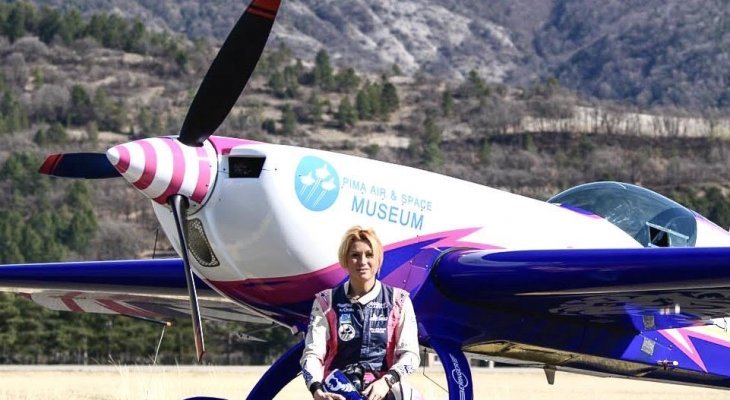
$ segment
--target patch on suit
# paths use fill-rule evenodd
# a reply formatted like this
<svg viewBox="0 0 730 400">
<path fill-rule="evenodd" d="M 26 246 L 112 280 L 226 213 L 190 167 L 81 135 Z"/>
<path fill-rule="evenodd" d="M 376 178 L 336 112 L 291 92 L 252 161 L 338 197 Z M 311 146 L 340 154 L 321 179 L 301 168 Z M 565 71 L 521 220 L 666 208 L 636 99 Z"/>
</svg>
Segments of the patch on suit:
<svg viewBox="0 0 730 400">
<path fill-rule="evenodd" d="M 355 336 L 356 334 L 355 329 L 352 324 L 344 323 L 343 323 L 339 325 L 338 332 L 339 339 L 346 342 L 352 340 Z"/>
</svg>

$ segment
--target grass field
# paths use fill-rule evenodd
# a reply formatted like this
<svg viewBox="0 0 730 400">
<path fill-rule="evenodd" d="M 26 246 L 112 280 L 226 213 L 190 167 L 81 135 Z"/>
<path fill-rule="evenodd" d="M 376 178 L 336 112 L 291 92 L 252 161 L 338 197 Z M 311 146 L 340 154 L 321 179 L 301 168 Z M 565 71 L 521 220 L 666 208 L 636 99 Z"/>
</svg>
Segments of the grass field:
<svg viewBox="0 0 730 400">
<path fill-rule="evenodd" d="M 0 399 L 27 400 L 53 400 L 57 399 L 92 400 L 170 399 L 178 400 L 198 395 L 214 396 L 229 399 L 243 399 L 266 369 L 257 367 L 94 367 L 59 366 L 51 367 L 15 367 L 0 367 Z M 730 398 L 729 391 L 611 378 L 601 378 L 557 372 L 555 385 L 549 386 L 541 370 L 510 369 L 474 369 L 473 374 L 476 399 L 500 400 L 515 399 L 548 400 L 614 399 L 668 400 L 694 398 L 709 400 Z M 444 374 L 434 369 L 426 371 L 426 376 L 420 372 L 408 378 L 410 383 L 418 388 L 428 400 L 444 400 L 448 395 L 438 385 L 445 386 Z M 311 398 L 304 388 L 301 378 L 296 378 L 276 399 L 287 400 L 305 400 Z"/>
</svg>

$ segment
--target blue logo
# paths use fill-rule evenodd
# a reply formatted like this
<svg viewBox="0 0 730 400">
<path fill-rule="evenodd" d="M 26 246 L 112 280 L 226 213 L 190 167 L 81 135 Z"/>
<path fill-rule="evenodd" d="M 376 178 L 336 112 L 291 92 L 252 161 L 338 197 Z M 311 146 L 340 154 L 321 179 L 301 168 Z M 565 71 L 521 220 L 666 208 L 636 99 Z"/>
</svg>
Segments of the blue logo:
<svg viewBox="0 0 730 400">
<path fill-rule="evenodd" d="M 322 211 L 328 209 L 336 200 L 339 193 L 340 183 L 338 175 L 335 169 L 327 162 L 317 157 L 311 156 L 306 156 L 300 162 L 297 168 L 295 176 L 295 191 L 300 202 L 303 206 L 312 211 Z"/>
</svg>

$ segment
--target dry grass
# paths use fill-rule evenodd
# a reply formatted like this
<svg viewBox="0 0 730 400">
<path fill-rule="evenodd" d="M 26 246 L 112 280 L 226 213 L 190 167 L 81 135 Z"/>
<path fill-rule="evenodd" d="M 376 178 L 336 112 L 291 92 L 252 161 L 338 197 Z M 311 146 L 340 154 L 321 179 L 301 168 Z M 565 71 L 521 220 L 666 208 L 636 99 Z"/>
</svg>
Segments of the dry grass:
<svg viewBox="0 0 730 400">
<path fill-rule="evenodd" d="M 92 367 L 2 367 L 0 371 L 0 399 L 35 400 L 71 399 L 80 400 L 118 400 L 163 399 L 178 400 L 197 395 L 215 396 L 230 399 L 243 399 L 265 370 L 257 367 Z M 473 372 L 477 399 L 503 400 L 528 398 L 532 400 L 563 399 L 620 399 L 665 400 L 695 398 L 706 400 L 727 399 L 730 395 L 727 391 L 609 378 L 599 378 L 558 372 L 555 385 L 548 386 L 541 370 L 498 369 L 494 370 L 478 369 Z M 419 373 L 409 378 L 409 382 L 421 390 L 426 399 L 447 399 L 446 393 L 422 374 Z M 277 399 L 282 400 L 308 399 L 309 395 L 304 389 L 302 381 L 298 378 L 287 386 Z M 443 374 L 434 369 L 426 373 L 441 385 L 445 383 Z"/>
</svg>

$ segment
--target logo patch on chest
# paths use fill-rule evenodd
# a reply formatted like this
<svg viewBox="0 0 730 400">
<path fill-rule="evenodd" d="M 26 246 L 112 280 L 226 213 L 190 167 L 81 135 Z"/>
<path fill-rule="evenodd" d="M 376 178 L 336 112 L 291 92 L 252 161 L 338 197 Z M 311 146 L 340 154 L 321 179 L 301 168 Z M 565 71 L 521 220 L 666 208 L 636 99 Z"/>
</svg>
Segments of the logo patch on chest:
<svg viewBox="0 0 730 400">
<path fill-rule="evenodd" d="M 340 323 L 338 329 L 338 335 L 341 340 L 346 342 L 351 340 L 355 338 L 356 334 L 355 329 L 352 324 L 348 323 Z"/>
</svg>

